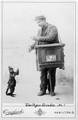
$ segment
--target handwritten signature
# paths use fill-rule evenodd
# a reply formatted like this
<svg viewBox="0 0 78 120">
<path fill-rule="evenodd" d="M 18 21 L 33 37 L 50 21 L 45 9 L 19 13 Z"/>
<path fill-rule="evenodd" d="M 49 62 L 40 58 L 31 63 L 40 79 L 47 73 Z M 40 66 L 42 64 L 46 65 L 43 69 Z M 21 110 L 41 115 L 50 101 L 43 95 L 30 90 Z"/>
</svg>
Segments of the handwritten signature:
<svg viewBox="0 0 78 120">
<path fill-rule="evenodd" d="M 18 109 L 12 110 L 5 109 L 4 111 L 3 109 L 3 114 L 8 115 L 12 115 L 24 113 L 23 109 L 19 109 L 18 111 Z"/>
</svg>

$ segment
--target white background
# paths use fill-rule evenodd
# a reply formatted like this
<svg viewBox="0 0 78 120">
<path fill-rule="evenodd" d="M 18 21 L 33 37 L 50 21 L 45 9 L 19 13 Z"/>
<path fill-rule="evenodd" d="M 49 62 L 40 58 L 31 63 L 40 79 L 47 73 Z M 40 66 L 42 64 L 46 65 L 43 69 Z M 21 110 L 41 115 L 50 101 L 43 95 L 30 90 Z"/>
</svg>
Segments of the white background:
<svg viewBox="0 0 78 120">
<path fill-rule="evenodd" d="M 65 71 L 66 76 L 74 78 L 73 77 L 73 71 L 75 51 L 75 4 L 73 3 L 4 3 L 3 10 L 3 65 L 4 75 L 7 70 L 8 66 L 10 65 L 14 67 L 18 67 L 22 64 L 23 60 L 19 61 L 20 57 L 27 57 L 26 62 L 26 64 L 24 64 L 25 68 L 25 72 L 26 72 L 31 74 L 30 69 L 33 69 L 32 66 L 35 66 L 35 62 L 34 64 L 35 58 L 35 53 L 33 53 L 33 52 L 29 54 L 27 50 L 29 45 L 33 42 L 32 41 L 31 37 L 37 33 L 37 28 L 38 28 L 34 20 L 36 16 L 41 15 L 47 16 L 46 17 L 48 22 L 52 24 L 57 26 L 59 34 L 60 37 L 62 42 L 66 44 L 64 52 L 65 52 Z M 15 56 L 18 57 L 19 57 L 19 58 L 15 58 Z M 29 72 L 28 72 L 28 68 L 29 68 Z M 31 59 L 32 57 L 32 61 Z M 6 76 L 5 74 L 4 76 Z"/>
</svg>

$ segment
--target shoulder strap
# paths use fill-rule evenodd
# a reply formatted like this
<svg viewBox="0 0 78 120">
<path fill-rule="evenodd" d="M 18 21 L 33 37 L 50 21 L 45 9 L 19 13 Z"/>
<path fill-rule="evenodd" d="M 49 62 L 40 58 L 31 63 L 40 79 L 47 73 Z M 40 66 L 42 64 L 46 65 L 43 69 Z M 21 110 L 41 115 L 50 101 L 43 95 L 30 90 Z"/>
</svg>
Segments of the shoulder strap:
<svg viewBox="0 0 78 120">
<path fill-rule="evenodd" d="M 62 43 L 62 41 L 60 35 L 58 33 L 59 42 Z"/>
</svg>

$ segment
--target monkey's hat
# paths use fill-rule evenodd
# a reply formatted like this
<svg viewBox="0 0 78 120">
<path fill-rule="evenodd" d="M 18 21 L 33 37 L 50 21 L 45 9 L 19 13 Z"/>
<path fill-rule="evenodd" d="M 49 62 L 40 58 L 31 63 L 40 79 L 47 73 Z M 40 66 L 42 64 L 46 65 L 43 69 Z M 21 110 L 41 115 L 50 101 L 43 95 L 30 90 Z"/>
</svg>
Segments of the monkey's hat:
<svg viewBox="0 0 78 120">
<path fill-rule="evenodd" d="M 10 66 L 7 67 L 12 70 L 14 69 Z"/>
</svg>

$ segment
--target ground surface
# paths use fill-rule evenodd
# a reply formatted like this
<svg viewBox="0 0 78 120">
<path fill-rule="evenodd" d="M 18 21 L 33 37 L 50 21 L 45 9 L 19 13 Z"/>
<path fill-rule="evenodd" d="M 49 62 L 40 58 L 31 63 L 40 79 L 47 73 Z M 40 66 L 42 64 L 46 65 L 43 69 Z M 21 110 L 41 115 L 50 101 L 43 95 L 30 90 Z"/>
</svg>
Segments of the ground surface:
<svg viewBox="0 0 78 120">
<path fill-rule="evenodd" d="M 55 93 L 56 91 L 56 96 L 53 97 L 48 94 L 48 91 L 46 95 L 39 97 L 41 96 L 37 96 L 37 95 L 39 91 L 40 78 L 40 74 L 37 70 L 36 72 L 35 56 L 35 52 L 30 53 L 30 55 L 23 47 L 21 48 L 9 49 L 7 48 L 3 50 L 3 71 L 2 88 L 2 102 L 5 103 L 63 103 L 72 104 L 74 99 L 73 94 L 73 89 L 71 79 L 69 80 L 65 77 L 66 73 L 64 74 L 61 76 L 61 72 L 63 71 L 57 70 L 56 81 L 56 86 Z M 17 83 L 15 91 L 16 96 L 14 97 L 6 96 L 5 92 L 7 87 L 8 75 L 9 77 L 8 71 L 8 67 L 9 65 L 14 67 L 15 69 L 19 67 L 20 73 L 18 77 L 16 77 Z M 63 78 L 63 75 L 65 76 Z"/>
</svg>

